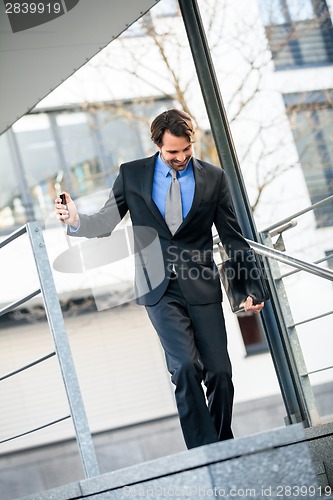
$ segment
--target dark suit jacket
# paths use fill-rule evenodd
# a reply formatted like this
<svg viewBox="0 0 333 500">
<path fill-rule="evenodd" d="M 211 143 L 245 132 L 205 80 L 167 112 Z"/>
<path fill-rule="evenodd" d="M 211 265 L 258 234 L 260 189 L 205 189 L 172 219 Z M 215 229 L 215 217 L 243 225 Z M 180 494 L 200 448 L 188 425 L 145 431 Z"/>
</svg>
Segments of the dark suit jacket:
<svg viewBox="0 0 333 500">
<path fill-rule="evenodd" d="M 249 248 L 241 233 L 233 208 L 224 170 L 203 161 L 193 158 L 193 166 L 195 181 L 195 190 L 192 208 L 173 237 L 152 198 L 152 187 L 156 155 L 150 157 L 123 164 L 115 181 L 108 200 L 98 213 L 91 215 L 80 214 L 80 227 L 75 235 L 91 238 L 104 236 L 110 234 L 129 209 L 134 233 L 133 240 L 136 268 L 136 300 L 138 304 L 151 305 L 157 303 L 166 290 L 171 272 L 171 268 L 175 268 L 178 274 L 179 284 L 186 299 L 191 304 L 205 304 L 222 301 L 222 294 L 219 276 L 213 258 L 212 226 L 214 223 L 227 253 L 240 252 Z"/>
</svg>

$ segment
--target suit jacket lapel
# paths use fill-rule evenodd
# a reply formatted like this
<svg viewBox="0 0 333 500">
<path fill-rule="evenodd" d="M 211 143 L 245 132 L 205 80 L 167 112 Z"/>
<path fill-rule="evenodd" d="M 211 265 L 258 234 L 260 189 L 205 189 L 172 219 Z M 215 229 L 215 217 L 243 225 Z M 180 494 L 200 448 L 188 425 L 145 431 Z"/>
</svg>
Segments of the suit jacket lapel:
<svg viewBox="0 0 333 500">
<path fill-rule="evenodd" d="M 155 219 L 168 231 L 170 231 L 165 221 L 158 208 L 154 202 L 152 198 L 152 192 L 154 173 L 155 164 L 157 153 L 155 155 L 147 159 L 145 166 L 141 171 L 141 184 L 142 194 L 145 201 L 148 207 L 151 211 Z"/>
</svg>

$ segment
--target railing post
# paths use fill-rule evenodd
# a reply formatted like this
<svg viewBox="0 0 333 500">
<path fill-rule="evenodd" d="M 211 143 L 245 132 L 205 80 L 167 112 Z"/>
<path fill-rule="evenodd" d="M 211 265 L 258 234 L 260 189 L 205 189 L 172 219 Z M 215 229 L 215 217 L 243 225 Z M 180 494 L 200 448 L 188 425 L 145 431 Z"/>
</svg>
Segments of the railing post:
<svg viewBox="0 0 333 500">
<path fill-rule="evenodd" d="M 47 254 L 41 228 L 37 222 L 30 222 L 26 225 L 38 274 L 45 307 L 46 315 L 53 338 L 56 351 L 67 396 L 83 467 L 86 478 L 99 475 L 99 469 L 84 407 L 71 352 L 65 328 L 64 320 L 57 295 L 52 273 Z"/>
</svg>

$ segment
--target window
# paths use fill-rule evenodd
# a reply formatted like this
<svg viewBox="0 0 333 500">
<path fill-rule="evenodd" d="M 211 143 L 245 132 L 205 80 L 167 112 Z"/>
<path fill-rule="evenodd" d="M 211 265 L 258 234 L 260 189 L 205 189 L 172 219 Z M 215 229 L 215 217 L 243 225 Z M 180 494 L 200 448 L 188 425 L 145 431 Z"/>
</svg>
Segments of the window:
<svg viewBox="0 0 333 500">
<path fill-rule="evenodd" d="M 333 60 L 333 33 L 332 24 L 326 0 L 259 0 L 259 7 L 265 26 L 266 34 L 272 54 L 276 69 L 282 69 L 292 67 L 302 67 L 306 65 L 331 64 Z"/>
<path fill-rule="evenodd" d="M 291 127 L 308 190 L 312 203 L 315 203 L 333 194 L 333 89 L 324 91 L 319 91 L 300 93 L 285 94 L 284 98 Z M 333 225 L 333 202 L 328 202 L 314 209 L 315 216 L 318 227 L 327 227 Z"/>
<path fill-rule="evenodd" d="M 237 314 L 237 317 L 247 355 L 256 354 L 268 351 L 268 346 L 264 335 L 259 316 L 255 313 L 251 312 L 243 312 Z"/>
</svg>

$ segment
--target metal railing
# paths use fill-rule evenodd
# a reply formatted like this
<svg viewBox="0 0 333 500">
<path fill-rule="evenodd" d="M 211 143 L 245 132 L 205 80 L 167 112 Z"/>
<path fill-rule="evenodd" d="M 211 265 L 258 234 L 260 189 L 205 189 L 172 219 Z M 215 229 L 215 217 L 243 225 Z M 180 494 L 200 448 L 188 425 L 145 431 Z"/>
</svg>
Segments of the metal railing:
<svg viewBox="0 0 333 500">
<path fill-rule="evenodd" d="M 296 268 L 297 270 L 301 271 L 305 271 L 309 273 L 313 274 L 319 277 L 333 281 L 333 271 L 321 267 L 314 263 L 312 263 L 299 259 L 267 246 L 263 244 L 258 243 L 251 240 L 247 240 L 251 247 L 258 253 L 265 257 L 273 258 L 273 259 Z M 320 263 L 328 260 L 329 256 L 324 259 L 320 259 Z M 287 275 L 283 275 L 280 277 L 284 277 Z"/>
<path fill-rule="evenodd" d="M 86 477 L 92 477 L 99 474 L 97 461 L 72 357 L 62 314 L 56 291 L 41 229 L 37 222 L 30 222 L 14 232 L 0 243 L 0 249 L 27 233 L 32 251 L 39 279 L 40 287 L 13 303 L 0 310 L 0 316 L 9 312 L 41 293 L 43 298 L 47 319 L 54 343 L 55 350 L 15 370 L 0 377 L 2 383 L 7 379 L 38 364 L 46 361 L 52 357 L 57 356 L 65 388 L 71 414 L 36 428 L 2 440 L 0 444 L 46 427 L 67 419 L 72 418 L 84 472 Z M 304 214 L 319 205 L 332 200 L 332 196 L 325 200 L 307 208 L 271 226 L 260 233 L 263 243 L 258 243 L 251 240 L 247 240 L 253 249 L 262 256 L 272 272 L 275 290 L 275 298 L 280 303 L 286 328 L 290 334 L 283 340 L 291 346 L 289 355 L 293 357 L 307 409 L 307 425 L 314 425 L 320 422 L 309 378 L 310 374 L 315 373 L 333 368 L 330 366 L 309 372 L 306 367 L 296 330 L 296 326 L 333 314 L 333 310 L 297 323 L 293 321 L 282 278 L 291 274 L 282 275 L 277 265 L 277 261 L 291 266 L 295 269 L 292 273 L 304 271 L 333 282 L 333 271 L 318 266 L 317 264 L 331 258 L 321 259 L 316 263 L 311 263 L 294 257 L 273 248 L 271 235 L 281 235 L 283 231 L 295 226 L 295 217 Z M 276 266 L 272 271 L 272 263 L 268 264 L 268 259 L 274 262 Z M 214 237 L 214 243 L 218 243 L 220 238 Z"/>
<path fill-rule="evenodd" d="M 43 300 L 48 323 L 53 339 L 55 350 L 15 370 L 0 377 L 2 384 L 6 379 L 47 360 L 55 355 L 58 360 L 70 410 L 70 414 L 33 429 L 29 429 L 22 433 L 3 439 L 0 444 L 37 431 L 72 417 L 76 438 L 84 472 L 86 478 L 95 476 L 99 474 L 99 469 L 84 407 L 67 335 L 61 309 L 57 295 L 41 229 L 37 222 L 30 222 L 14 232 L 0 243 L 0 249 L 27 233 L 32 251 L 39 280 L 40 288 L 0 310 L 0 316 L 9 312 L 41 293 Z"/>
<path fill-rule="evenodd" d="M 279 227 L 280 229 L 286 224 L 290 224 L 290 222 L 294 220 L 298 217 L 307 213 L 314 210 L 314 209 L 327 203 L 333 201 L 333 195 L 331 195 L 318 202 L 307 207 L 284 219 L 273 224 L 261 231 L 262 234 L 268 233 L 272 234 L 274 230 L 277 235 L 279 231 L 276 231 Z M 297 224 L 293 224 L 293 228 L 295 225 Z"/>
<path fill-rule="evenodd" d="M 301 321 L 294 322 L 284 283 L 284 279 L 299 272 L 303 271 L 327 280 L 333 281 L 333 271 L 327 268 L 323 268 L 317 265 L 329 260 L 330 256 L 329 254 L 313 263 L 308 262 L 290 256 L 285 253 L 285 246 L 283 238 L 283 233 L 287 230 L 291 229 L 297 225 L 297 218 L 323 205 L 333 201 L 333 195 L 324 199 L 299 211 L 288 217 L 271 225 L 261 232 L 260 236 L 263 246 L 257 243 L 253 243 L 253 248 L 265 258 L 274 259 L 269 268 L 273 279 L 275 296 L 279 297 L 279 305 L 288 333 L 288 337 L 283 340 L 289 343 L 304 399 L 307 408 L 308 420 L 308 425 L 316 425 L 322 422 L 316 404 L 309 375 L 333 369 L 332 365 L 309 371 L 306 366 L 300 342 L 296 328 L 303 324 L 318 320 L 333 314 L 333 310 L 326 311 L 320 314 L 311 316 Z M 282 273 L 276 261 L 278 261 L 293 267 L 292 271 Z M 272 237 L 278 236 L 277 241 L 273 244 Z M 277 248 L 282 248 L 283 252 L 276 249 Z"/>
<path fill-rule="evenodd" d="M 333 281 L 333 271 L 317 265 L 329 260 L 333 254 L 320 259 L 313 263 L 302 260 L 285 253 L 285 248 L 282 233 L 296 226 L 297 222 L 296 218 L 320 206 L 333 200 L 333 196 L 329 196 L 323 200 L 300 211 L 270 226 L 260 233 L 261 243 L 246 239 L 252 248 L 263 257 L 267 278 L 269 282 L 275 308 L 277 308 L 284 326 L 280 333 L 284 347 L 284 352 L 288 359 L 289 369 L 292 373 L 295 383 L 295 389 L 300 399 L 304 412 L 303 417 L 295 414 L 290 422 L 304 421 L 307 426 L 320 424 L 321 420 L 316 405 L 312 387 L 308 375 L 332 369 L 333 366 L 327 366 L 314 370 L 308 371 L 306 366 L 297 332 L 296 327 L 328 316 L 333 314 L 333 309 L 311 317 L 302 321 L 294 322 L 283 281 L 285 277 L 304 271 L 323 279 Z M 282 274 L 279 267 L 278 262 L 291 266 L 295 270 Z M 214 244 L 220 244 L 219 236 L 214 236 Z M 272 240 L 274 236 L 278 236 L 277 242 L 273 245 Z M 275 246 L 284 250 L 280 252 Z"/>
</svg>

